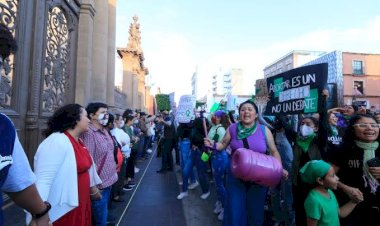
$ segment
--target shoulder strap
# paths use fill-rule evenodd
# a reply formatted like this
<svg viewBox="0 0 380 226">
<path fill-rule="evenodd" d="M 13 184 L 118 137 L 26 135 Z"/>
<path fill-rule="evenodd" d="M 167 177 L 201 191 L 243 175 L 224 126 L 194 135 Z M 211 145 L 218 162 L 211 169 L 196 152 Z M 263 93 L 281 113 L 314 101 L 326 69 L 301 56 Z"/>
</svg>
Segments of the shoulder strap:
<svg viewBox="0 0 380 226">
<path fill-rule="evenodd" d="M 265 139 L 266 144 L 268 147 L 268 144 L 266 132 L 265 125 L 260 124 L 263 135 Z"/>
<path fill-rule="evenodd" d="M 244 148 L 249 149 L 250 149 L 249 146 L 249 144 L 247 138 L 244 138 L 242 139 Z"/>
</svg>

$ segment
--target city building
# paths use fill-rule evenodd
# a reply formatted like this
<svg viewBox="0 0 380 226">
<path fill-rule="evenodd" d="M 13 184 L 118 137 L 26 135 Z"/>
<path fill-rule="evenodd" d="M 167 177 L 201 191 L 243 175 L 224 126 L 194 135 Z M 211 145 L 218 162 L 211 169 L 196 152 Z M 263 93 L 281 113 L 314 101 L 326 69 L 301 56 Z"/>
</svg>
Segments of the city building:
<svg viewBox="0 0 380 226">
<path fill-rule="evenodd" d="M 326 54 L 326 52 L 320 51 L 311 51 L 299 50 L 295 50 L 291 52 L 282 57 L 271 64 L 264 68 L 264 78 L 267 78 L 298 67 L 307 63 L 325 54 Z"/>
<path fill-rule="evenodd" d="M 326 87 L 330 93 L 331 99 L 327 106 L 342 106 L 346 104 L 353 105 L 363 105 L 368 109 L 373 109 L 380 110 L 380 94 L 377 89 L 380 85 L 380 54 L 375 54 L 359 53 L 335 51 L 326 54 L 318 51 L 301 51 L 303 53 L 312 53 L 309 58 L 308 62 L 305 61 L 308 57 L 299 53 L 300 51 L 293 51 L 264 69 L 264 74 L 265 78 L 284 72 L 297 67 L 323 63 L 328 63 L 328 78 Z M 265 79 L 256 81 L 256 102 L 260 105 L 260 109 L 265 109 L 267 98 Z M 297 61 L 293 59 L 298 58 Z"/>
<path fill-rule="evenodd" d="M 333 96 L 336 94 L 336 105 L 341 106 L 345 104 L 363 105 L 368 109 L 372 108 L 373 109 L 380 110 L 380 94 L 378 91 L 378 87 L 380 87 L 380 54 L 356 53 L 335 51 L 307 63 L 306 65 L 321 63 L 328 63 L 328 87 Z"/>
<path fill-rule="evenodd" d="M 0 0 L 0 23 L 6 26 L 14 35 L 18 45 L 18 51 L 6 59 L 5 72 L 1 73 L 0 96 L 0 111 L 8 115 L 13 121 L 17 129 L 21 141 L 31 162 L 38 145 L 44 137 L 42 133 L 46 128 L 47 120 L 57 108 L 68 103 L 78 103 L 85 107 L 89 102 L 98 101 L 107 103 L 111 109 L 118 109 L 125 108 L 125 92 L 115 89 L 115 56 L 116 14 L 117 0 L 83 0 L 79 1 L 57 0 L 52 1 L 30 0 Z"/>
<path fill-rule="evenodd" d="M 198 94 L 198 70 L 196 69 L 191 78 L 191 86 L 192 90 L 191 94 L 195 96 L 196 98 Z"/>
<path fill-rule="evenodd" d="M 212 94 L 215 95 L 225 95 L 229 94 L 236 95 L 244 95 L 244 91 L 243 84 L 244 86 L 243 70 L 239 68 L 234 68 L 223 73 L 221 69 L 216 73 L 212 76 Z"/>
</svg>

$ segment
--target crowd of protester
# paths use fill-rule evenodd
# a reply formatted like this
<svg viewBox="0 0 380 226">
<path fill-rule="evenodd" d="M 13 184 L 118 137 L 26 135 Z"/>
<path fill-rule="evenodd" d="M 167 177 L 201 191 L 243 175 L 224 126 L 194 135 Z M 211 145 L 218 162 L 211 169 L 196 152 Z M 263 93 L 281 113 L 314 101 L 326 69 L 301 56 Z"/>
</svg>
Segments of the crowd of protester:
<svg viewBox="0 0 380 226">
<path fill-rule="evenodd" d="M 181 193 L 176 198 L 181 200 L 189 195 L 188 189 L 194 189 L 200 184 L 202 193 L 201 198 L 206 199 L 210 192 L 210 180 L 214 181 L 217 198 L 214 211 L 223 225 L 262 225 L 270 223 L 276 225 L 378 225 L 380 217 L 380 163 L 379 138 L 380 118 L 379 114 L 362 106 L 346 105 L 344 107 L 327 109 L 326 104 L 329 93 L 324 89 L 322 95 L 323 99 L 318 113 L 299 115 L 259 116 L 257 107 L 253 101 L 246 101 L 239 106 L 239 118 L 233 117 L 233 113 L 220 109 L 207 117 L 200 114 L 191 122 L 179 124 L 177 128 L 178 146 L 180 153 L 182 181 Z M 235 151 L 242 147 L 275 157 L 283 166 L 282 180 L 276 187 L 265 186 L 238 178 L 231 172 L 231 159 Z M 213 179 L 207 178 L 207 169 L 211 169 Z M 271 214 L 264 214 L 265 210 Z M 270 221 L 263 219 L 270 217 Z M 200 141 L 203 137 L 203 146 Z"/>
<path fill-rule="evenodd" d="M 128 109 L 121 114 L 111 112 L 106 103 L 90 102 L 85 108 L 78 104 L 69 104 L 57 109 L 48 121 L 44 139 L 34 155 L 34 174 L 31 169 L 12 122 L 6 115 L 0 113 L 0 149 L 1 153 L 0 186 L 15 202 L 27 211 L 26 223 L 32 225 L 104 225 L 116 219 L 107 212 L 111 202 L 123 202 L 122 194 L 134 189 L 136 183 L 134 179 L 139 170 L 135 164 L 149 158 L 152 153 L 153 143 L 157 141 L 157 155 L 162 161 L 158 175 L 173 171 L 178 164 L 182 175 L 181 191 L 176 199 L 182 200 L 189 195 L 188 189 L 195 189 L 200 185 L 201 193 L 200 198 L 206 200 L 212 190 L 208 172 L 212 173 L 217 199 L 214 212 L 225 226 L 263 225 L 265 220 L 265 210 L 270 210 L 274 225 L 330 225 L 365 226 L 378 225 L 380 218 L 380 156 L 379 139 L 380 115 L 362 107 L 347 105 L 342 108 L 327 109 L 326 102 L 329 94 L 325 89 L 322 93 L 322 102 L 318 113 L 305 115 L 260 116 L 256 104 L 249 99 L 239 106 L 238 116 L 222 107 L 208 117 L 202 111 L 190 122 L 178 123 L 172 113 L 163 111 L 156 115 L 149 115 L 144 112 Z M 272 187 L 239 178 L 231 171 L 231 157 L 241 148 L 272 157 L 282 165 L 281 180 L 277 186 Z M 15 48 L 11 34 L 1 27 L 8 43 L 6 51 L 1 52 L 1 59 L 6 58 Z"/>
</svg>

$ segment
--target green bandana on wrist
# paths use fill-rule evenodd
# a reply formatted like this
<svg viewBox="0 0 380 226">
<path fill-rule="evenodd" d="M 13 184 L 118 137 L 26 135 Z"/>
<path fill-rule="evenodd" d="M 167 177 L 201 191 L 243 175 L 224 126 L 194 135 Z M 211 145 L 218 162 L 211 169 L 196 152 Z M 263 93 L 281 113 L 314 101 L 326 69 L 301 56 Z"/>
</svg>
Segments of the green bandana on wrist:
<svg viewBox="0 0 380 226">
<path fill-rule="evenodd" d="M 311 143 L 312 142 L 316 135 L 315 133 L 312 134 L 306 137 L 303 137 L 297 136 L 296 140 L 296 144 L 300 147 L 303 152 L 306 153 L 308 150 Z"/>
<path fill-rule="evenodd" d="M 257 125 L 257 123 L 255 123 L 252 127 L 248 128 L 246 128 L 240 123 L 242 122 L 239 122 L 237 128 L 237 139 L 239 139 L 240 140 L 245 138 L 249 136 L 255 132 Z"/>
</svg>

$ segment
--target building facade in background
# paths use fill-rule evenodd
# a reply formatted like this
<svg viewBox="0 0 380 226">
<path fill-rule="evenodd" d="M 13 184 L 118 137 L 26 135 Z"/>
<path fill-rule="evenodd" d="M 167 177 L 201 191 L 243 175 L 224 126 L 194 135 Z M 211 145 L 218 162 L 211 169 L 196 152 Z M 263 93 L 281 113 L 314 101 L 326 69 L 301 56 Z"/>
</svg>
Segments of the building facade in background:
<svg viewBox="0 0 380 226">
<path fill-rule="evenodd" d="M 122 91 L 126 93 L 127 97 L 127 107 L 132 109 L 136 109 L 149 112 L 149 113 L 153 114 L 153 98 L 150 93 L 151 84 L 146 82 L 147 77 L 149 73 L 148 69 L 144 66 L 144 54 L 141 45 L 141 38 L 140 25 L 138 22 L 138 17 L 134 15 L 133 20 L 130 26 L 129 33 L 128 43 L 126 48 L 117 48 L 117 52 L 122 60 L 123 68 Z"/>
<path fill-rule="evenodd" d="M 291 52 L 282 57 L 271 64 L 264 68 L 264 78 L 267 78 L 284 72 L 301 66 L 325 54 L 326 54 L 326 52 L 318 51 L 295 50 Z"/>
<path fill-rule="evenodd" d="M 216 73 L 212 76 L 212 94 L 215 95 L 225 95 L 229 94 L 236 95 L 246 95 L 244 92 L 244 83 L 243 70 L 239 68 L 234 68 L 223 72 L 221 69 Z"/>
<path fill-rule="evenodd" d="M 55 0 L 51 1 L 41 0 L 0 0 L 0 23 L 8 27 L 15 37 L 19 47 L 17 53 L 8 58 L 5 70 L 1 75 L 0 94 L 0 111 L 10 116 L 18 130 L 18 134 L 30 160 L 31 160 L 39 144 L 43 138 L 42 131 L 46 130 L 46 122 L 56 109 L 66 104 L 75 102 L 85 106 L 90 102 L 99 101 L 107 103 L 111 109 L 120 109 L 125 108 L 126 100 L 124 92 L 115 90 L 114 80 L 115 74 L 115 58 L 116 10 L 117 0 Z"/>
<path fill-rule="evenodd" d="M 342 106 L 346 104 L 353 105 L 363 105 L 368 109 L 380 110 L 380 93 L 377 91 L 380 86 L 380 54 L 355 53 L 349 52 L 334 51 L 326 54 L 318 51 L 303 51 L 299 56 L 299 51 L 293 51 L 264 69 L 264 74 L 265 78 L 284 72 L 297 67 L 323 63 L 328 63 L 328 77 L 326 89 L 328 89 L 330 94 L 328 105 L 330 107 Z M 256 94 L 257 102 L 261 109 L 265 109 L 267 95 L 263 90 L 265 86 L 265 80 L 256 80 Z M 313 53 L 308 57 L 304 56 L 308 52 Z M 302 59 L 293 60 L 301 56 Z M 304 61 L 309 58 L 309 62 Z"/>
</svg>

